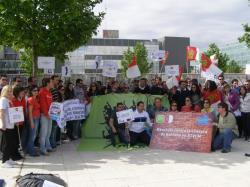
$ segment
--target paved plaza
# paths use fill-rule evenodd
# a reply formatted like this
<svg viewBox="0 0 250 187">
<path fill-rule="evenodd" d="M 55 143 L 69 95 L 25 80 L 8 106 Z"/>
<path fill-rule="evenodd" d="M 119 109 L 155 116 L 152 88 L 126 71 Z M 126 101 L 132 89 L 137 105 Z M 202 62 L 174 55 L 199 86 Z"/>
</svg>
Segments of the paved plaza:
<svg viewBox="0 0 250 187">
<path fill-rule="evenodd" d="M 79 142 L 75 141 L 64 144 L 58 148 L 57 152 L 51 153 L 50 156 L 42 156 L 34 158 L 28 157 L 22 162 L 19 162 L 19 167 L 8 169 L 0 168 L 0 178 L 4 178 L 7 183 L 7 187 L 11 187 L 15 186 L 15 178 L 19 175 L 23 175 L 31 172 L 38 173 L 51 173 L 56 174 L 66 181 L 70 187 L 106 187 L 134 187 L 139 186 L 143 187 L 147 186 L 182 187 L 208 187 L 212 186 L 221 187 L 250 187 L 250 158 L 244 156 L 244 152 L 250 152 L 250 143 L 243 140 L 235 140 L 233 144 L 232 152 L 228 154 L 224 154 L 219 151 L 207 154 L 202 153 L 156 150 L 147 149 L 123 152 L 78 152 L 76 149 Z"/>
</svg>

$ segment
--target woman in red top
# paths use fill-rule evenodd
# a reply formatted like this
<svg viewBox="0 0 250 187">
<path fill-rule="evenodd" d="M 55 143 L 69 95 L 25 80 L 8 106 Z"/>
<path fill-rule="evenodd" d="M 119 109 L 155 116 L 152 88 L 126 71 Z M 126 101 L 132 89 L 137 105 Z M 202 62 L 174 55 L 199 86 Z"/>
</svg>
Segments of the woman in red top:
<svg viewBox="0 0 250 187">
<path fill-rule="evenodd" d="M 190 97 L 186 97 L 185 100 L 185 104 L 183 107 L 182 105 L 181 112 L 192 112 L 193 108 L 191 98 Z"/>
<path fill-rule="evenodd" d="M 35 139 L 36 138 L 40 120 L 40 105 L 38 95 L 38 87 L 34 86 L 30 88 L 29 92 L 28 105 L 28 110 L 29 128 L 29 136 L 27 148 L 27 153 L 31 156 L 39 156 L 39 154 L 35 151 L 34 147 L 34 143 Z"/>
<path fill-rule="evenodd" d="M 26 132 L 24 127 L 25 123 L 25 121 L 23 122 L 21 122 L 15 125 L 15 134 L 16 132 L 15 139 L 12 141 L 15 141 L 16 151 L 17 149 L 14 160 L 19 160 L 23 158 L 19 152 L 18 153 L 19 144 L 21 143 L 23 149 L 24 147 L 25 149 L 27 140 L 26 136 Z M 25 94 L 25 90 L 23 87 L 19 86 L 15 86 L 13 89 L 13 94 L 14 96 L 12 100 L 12 107 L 23 107 L 24 117 L 26 116 L 26 107 Z M 19 142 L 19 138 L 18 131 L 19 129 L 21 140 L 21 142 Z"/>
</svg>

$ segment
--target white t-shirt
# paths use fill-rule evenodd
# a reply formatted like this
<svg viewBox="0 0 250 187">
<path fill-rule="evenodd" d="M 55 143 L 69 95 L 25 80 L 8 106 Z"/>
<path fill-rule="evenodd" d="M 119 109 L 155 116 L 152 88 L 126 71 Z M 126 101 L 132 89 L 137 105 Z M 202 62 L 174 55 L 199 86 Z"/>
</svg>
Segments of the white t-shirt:
<svg viewBox="0 0 250 187">
<path fill-rule="evenodd" d="M 130 125 L 129 128 L 129 130 L 134 132 L 139 133 L 143 132 L 145 129 L 145 123 L 149 123 L 147 124 L 151 125 L 150 118 L 149 119 L 149 114 L 145 111 L 144 111 L 140 113 L 139 113 L 137 109 L 133 114 L 135 119 L 134 120 Z"/>
<path fill-rule="evenodd" d="M 9 100 L 7 98 L 3 97 L 1 97 L 0 100 L 0 109 L 4 111 L 4 125 L 6 129 L 14 129 L 14 124 L 10 123 L 9 117 L 8 108 L 10 108 Z M 1 124 L 0 126 L 2 126 Z"/>
</svg>

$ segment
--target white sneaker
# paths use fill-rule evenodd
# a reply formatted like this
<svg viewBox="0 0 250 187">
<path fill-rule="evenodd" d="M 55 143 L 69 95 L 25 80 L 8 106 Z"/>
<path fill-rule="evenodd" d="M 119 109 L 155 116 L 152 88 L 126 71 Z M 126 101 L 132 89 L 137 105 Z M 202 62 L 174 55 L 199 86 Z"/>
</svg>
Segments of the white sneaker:
<svg viewBox="0 0 250 187">
<path fill-rule="evenodd" d="M 2 164 L 2 168 L 13 168 L 13 165 L 11 164 L 7 161 Z"/>
<path fill-rule="evenodd" d="M 12 165 L 17 165 L 19 164 L 11 159 L 9 159 L 8 162 Z"/>
</svg>

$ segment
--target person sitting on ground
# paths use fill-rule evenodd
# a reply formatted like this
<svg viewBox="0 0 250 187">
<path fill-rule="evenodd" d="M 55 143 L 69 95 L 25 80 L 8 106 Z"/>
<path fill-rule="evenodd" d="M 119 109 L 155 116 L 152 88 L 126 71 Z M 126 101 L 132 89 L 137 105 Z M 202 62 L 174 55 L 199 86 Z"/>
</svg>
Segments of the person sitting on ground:
<svg viewBox="0 0 250 187">
<path fill-rule="evenodd" d="M 140 100 L 137 104 L 137 108 L 135 112 L 134 110 L 134 119 L 130 125 L 129 124 L 130 141 L 131 145 L 134 145 L 138 143 L 138 142 L 143 143 L 147 145 L 149 145 L 150 141 L 150 136 L 145 128 L 146 123 L 150 125 L 151 125 L 149 115 L 144 109 L 144 103 L 141 101 Z"/>
<path fill-rule="evenodd" d="M 151 121 L 153 123 L 155 118 L 155 114 L 158 112 L 166 112 L 168 109 L 163 106 L 162 105 L 161 99 L 158 97 L 156 99 L 155 97 L 154 104 L 154 105 L 148 109 L 148 113 Z"/>
<path fill-rule="evenodd" d="M 116 111 L 112 114 L 109 120 L 109 125 L 112 131 L 112 133 L 117 134 L 118 134 L 118 135 L 120 142 L 127 144 L 129 144 L 129 136 L 128 123 L 120 123 L 119 125 L 118 120 L 116 113 L 117 112 L 123 111 L 124 109 L 124 105 L 121 103 L 117 103 L 116 107 Z"/>
<path fill-rule="evenodd" d="M 210 107 L 210 103 L 209 99 L 205 99 L 203 103 L 203 110 L 202 108 L 201 113 L 207 114 L 211 117 L 212 121 L 215 121 L 216 119 L 216 112 Z"/>
<path fill-rule="evenodd" d="M 218 114 L 219 112 L 218 119 L 218 123 L 214 123 L 218 128 L 219 132 L 215 137 L 213 142 L 212 149 L 213 150 L 215 150 L 222 149 L 221 153 L 227 153 L 231 151 L 231 146 L 233 139 L 237 137 L 238 135 L 238 129 L 236 124 L 236 120 L 234 116 L 230 111 L 229 113 L 228 105 L 225 103 L 219 103 L 218 106 Z"/>
</svg>

